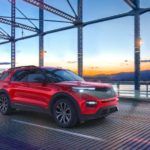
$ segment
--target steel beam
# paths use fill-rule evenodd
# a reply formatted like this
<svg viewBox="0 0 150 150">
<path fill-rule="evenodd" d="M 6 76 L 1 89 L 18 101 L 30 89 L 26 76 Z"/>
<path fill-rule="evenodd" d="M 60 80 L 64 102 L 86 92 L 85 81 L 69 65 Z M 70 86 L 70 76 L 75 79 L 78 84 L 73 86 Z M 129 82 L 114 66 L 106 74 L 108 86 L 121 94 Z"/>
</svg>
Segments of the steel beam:
<svg viewBox="0 0 150 150">
<path fill-rule="evenodd" d="M 116 19 L 125 17 L 129 16 L 133 16 L 134 15 L 134 11 L 130 11 L 125 13 L 124 13 L 112 16 L 107 17 L 94 20 L 85 22 L 81 25 L 85 26 L 90 25 L 97 23 L 103 22 Z"/>
<path fill-rule="evenodd" d="M 54 33 L 67 30 L 70 29 L 76 28 L 77 27 L 73 25 L 71 26 L 63 27 L 61 28 L 48 31 L 44 32 L 43 33 L 42 35 L 44 36 L 45 35 Z M 24 36 L 26 37 L 16 38 L 15 40 L 16 42 L 19 41 L 31 38 L 38 36 L 40 35 L 38 34 L 32 34 L 34 35 Z M 7 42 L 3 43 L 5 42 L 0 43 L 0 45 L 7 43 L 9 43 L 8 40 Z"/>
<path fill-rule="evenodd" d="M 134 77 L 135 93 L 135 97 L 137 97 L 137 99 L 140 95 L 140 49 L 141 45 L 140 30 L 140 16 L 139 12 L 140 2 L 139 0 L 135 0 L 136 6 L 137 6 L 135 10 L 134 23 L 134 32 L 135 38 L 134 45 L 135 49 L 134 53 L 135 51 L 134 58 L 134 63 L 135 67 L 134 70 L 135 68 Z"/>
<path fill-rule="evenodd" d="M 16 48 L 15 43 L 15 21 L 16 11 L 15 10 L 16 0 L 10 0 L 12 1 L 11 6 L 11 68 L 14 68 L 16 63 L 16 51 L 15 46 Z"/>
<path fill-rule="evenodd" d="M 44 19 L 44 22 L 52 22 L 65 23 L 73 23 L 71 21 L 67 21 L 57 20 L 48 19 Z M 28 20 L 35 21 L 39 21 L 39 19 L 37 18 L 31 18 L 27 17 L 29 18 L 23 17 L 16 17 L 16 20 Z M 0 16 L 0 18 L 12 18 L 9 16 Z"/>
<path fill-rule="evenodd" d="M 70 29 L 76 28 L 82 25 L 84 27 L 88 25 L 92 25 L 93 24 L 107 21 L 115 19 L 124 17 L 128 16 L 132 16 L 134 15 L 134 11 L 130 11 L 122 14 L 117 15 L 104 18 L 94 20 L 81 23 L 81 22 L 76 23 L 78 24 L 73 25 L 60 28 L 48 31 L 43 32 L 43 35 L 51 34 L 54 33 L 67 30 Z M 40 34 L 32 34 L 34 35 L 25 36 L 25 37 L 18 38 L 14 41 L 18 41 L 34 37 L 38 36 Z M 4 42 L 1 42 L 0 45 L 5 44 L 10 42 L 8 41 Z"/>
<path fill-rule="evenodd" d="M 141 15 L 150 11 L 150 8 L 141 8 L 140 11 L 140 15 Z"/>
<path fill-rule="evenodd" d="M 83 29 L 82 22 L 83 18 L 82 14 L 83 16 L 83 0 L 78 0 L 78 23 L 82 25 L 79 25 L 78 28 L 78 74 L 79 76 L 83 76 Z"/>
<path fill-rule="evenodd" d="M 19 23 L 15 22 L 14 26 L 18 28 L 19 28 L 27 30 L 34 32 L 38 32 L 38 29 L 34 28 L 30 26 Z M 11 16 L 11 21 L 7 19 L 5 19 L 2 17 L 0 17 L 0 22 L 5 24 L 10 25 L 12 24 L 12 18 Z"/>
<path fill-rule="evenodd" d="M 76 28 L 78 26 L 72 25 L 70 26 L 64 27 L 52 30 L 44 32 L 43 35 L 51 34 L 54 33 L 67 30 L 70 29 Z"/>
<path fill-rule="evenodd" d="M 4 29 L 0 27 L 0 31 L 1 29 L 0 33 L 9 37 L 11 36 L 4 30 Z"/>
<path fill-rule="evenodd" d="M 7 44 L 11 42 L 9 41 L 3 41 L 5 42 L 0 42 L 0 45 Z"/>
<path fill-rule="evenodd" d="M 7 36 L 3 34 L 0 34 L 0 37 L 1 39 L 10 40 L 10 37 Z"/>
<path fill-rule="evenodd" d="M 0 38 L 3 39 L 10 40 L 10 36 L 8 35 L 7 35 L 1 31 L 0 32 Z"/>
<path fill-rule="evenodd" d="M 29 3 L 40 8 L 50 12 L 56 15 L 71 21 L 74 22 L 76 21 L 76 18 L 64 12 L 49 5 L 45 3 L 42 4 L 41 0 L 22 0 Z"/>
<path fill-rule="evenodd" d="M 136 4 L 135 6 L 134 0 L 124 0 L 132 9 L 136 9 Z"/>
<path fill-rule="evenodd" d="M 44 11 L 40 6 L 39 8 L 39 66 L 44 66 L 44 38 L 43 34 L 44 30 Z M 41 0 L 41 5 L 43 5 L 44 1 L 45 0 Z"/>
</svg>

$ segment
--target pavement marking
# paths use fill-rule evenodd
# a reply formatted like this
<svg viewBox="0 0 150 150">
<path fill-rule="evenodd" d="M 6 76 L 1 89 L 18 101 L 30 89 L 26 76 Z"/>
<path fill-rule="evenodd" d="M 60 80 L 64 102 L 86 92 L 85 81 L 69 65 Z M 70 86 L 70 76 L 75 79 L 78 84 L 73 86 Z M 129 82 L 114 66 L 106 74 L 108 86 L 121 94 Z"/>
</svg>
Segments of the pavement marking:
<svg viewBox="0 0 150 150">
<path fill-rule="evenodd" d="M 37 127 L 49 130 L 62 133 L 68 134 L 74 136 L 80 137 L 93 140 L 97 141 L 101 142 L 99 141 L 104 142 L 105 140 L 104 139 L 93 136 L 91 136 L 83 134 L 73 132 L 60 129 L 49 127 L 42 125 L 36 124 L 29 122 L 19 120 L 13 119 L 12 120 L 12 121 L 18 123 L 31 126 Z"/>
</svg>

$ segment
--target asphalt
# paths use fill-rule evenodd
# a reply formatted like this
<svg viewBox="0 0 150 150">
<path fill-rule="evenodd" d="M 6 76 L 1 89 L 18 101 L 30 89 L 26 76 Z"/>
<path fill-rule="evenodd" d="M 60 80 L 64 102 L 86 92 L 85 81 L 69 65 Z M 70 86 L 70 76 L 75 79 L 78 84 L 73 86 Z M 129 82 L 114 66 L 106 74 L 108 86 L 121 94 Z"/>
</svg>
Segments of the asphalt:
<svg viewBox="0 0 150 150">
<path fill-rule="evenodd" d="M 65 129 L 57 127 L 53 120 L 49 115 L 45 114 L 38 113 L 32 112 L 18 111 L 9 116 L 4 116 L 0 115 L 0 150 L 150 150 L 150 103 L 144 103 L 137 101 L 120 101 L 119 107 L 119 111 L 111 115 L 104 119 L 93 120 L 82 123 L 73 128 L 69 129 Z"/>
</svg>

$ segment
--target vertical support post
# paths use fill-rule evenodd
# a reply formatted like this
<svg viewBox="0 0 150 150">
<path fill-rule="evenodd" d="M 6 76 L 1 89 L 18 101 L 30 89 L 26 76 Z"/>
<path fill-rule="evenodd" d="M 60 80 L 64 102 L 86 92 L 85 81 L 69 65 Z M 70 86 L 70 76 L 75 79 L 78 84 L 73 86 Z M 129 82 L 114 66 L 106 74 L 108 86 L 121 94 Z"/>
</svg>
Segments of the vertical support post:
<svg viewBox="0 0 150 150">
<path fill-rule="evenodd" d="M 120 96 L 120 82 L 117 82 L 117 86 L 118 96 Z"/>
<path fill-rule="evenodd" d="M 15 24 L 16 10 L 15 11 L 16 0 L 11 0 L 11 23 L 12 21 L 11 26 L 11 68 L 14 68 L 16 63 L 16 53 L 15 38 Z"/>
<path fill-rule="evenodd" d="M 44 10 L 42 8 L 44 7 L 40 7 L 39 10 L 39 66 L 44 66 L 44 38 L 43 34 L 44 30 Z M 43 5 L 44 1 L 45 0 L 41 0 L 41 5 Z"/>
<path fill-rule="evenodd" d="M 136 7 L 135 11 L 134 22 L 134 26 L 135 42 L 135 53 L 134 57 L 135 69 L 134 77 L 135 87 L 135 97 L 138 98 L 139 98 L 140 94 L 140 49 L 141 45 L 140 30 L 140 15 L 138 11 L 139 11 L 140 3 L 140 1 L 139 0 L 135 0 Z"/>
<path fill-rule="evenodd" d="M 79 22 L 78 31 L 78 74 L 79 76 L 83 76 L 83 29 L 82 25 L 83 17 L 83 0 L 78 0 L 78 24 Z"/>
<path fill-rule="evenodd" d="M 150 84 L 146 83 L 146 98 L 148 98 L 149 94 L 149 90 L 148 85 Z"/>
</svg>

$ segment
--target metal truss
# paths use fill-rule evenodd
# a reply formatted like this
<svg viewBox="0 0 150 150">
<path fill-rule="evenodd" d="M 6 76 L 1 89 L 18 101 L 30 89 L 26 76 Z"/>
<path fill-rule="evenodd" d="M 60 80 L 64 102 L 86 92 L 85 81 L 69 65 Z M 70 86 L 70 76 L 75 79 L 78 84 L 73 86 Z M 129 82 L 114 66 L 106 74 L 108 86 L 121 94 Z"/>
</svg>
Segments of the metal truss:
<svg viewBox="0 0 150 150">
<path fill-rule="evenodd" d="M 38 32 L 38 29 L 36 28 L 34 28 L 30 26 L 19 23 L 15 22 L 15 27 L 27 30 L 34 32 Z M 2 17 L 0 17 L 0 22 L 8 25 L 12 25 L 12 21 L 9 20 Z"/>
<path fill-rule="evenodd" d="M 15 43 L 18 41 L 23 40 L 34 37 L 39 36 L 39 66 L 43 66 L 44 64 L 44 37 L 45 35 L 67 30 L 75 28 L 77 28 L 78 44 L 78 49 L 77 53 L 78 57 L 78 73 L 81 77 L 83 74 L 83 28 L 89 25 L 121 18 L 129 16 L 133 16 L 134 18 L 134 24 L 135 30 L 134 28 L 135 38 L 134 46 L 135 52 L 134 57 L 135 63 L 134 61 L 135 67 L 135 86 L 136 96 L 139 96 L 140 86 L 140 47 L 139 43 L 140 39 L 140 15 L 141 15 L 150 11 L 150 8 L 140 8 L 140 0 L 123 0 L 132 10 L 124 13 L 107 17 L 94 20 L 92 20 L 85 22 L 83 20 L 83 14 L 82 10 L 83 4 L 83 0 L 77 0 L 78 2 L 78 6 L 77 10 L 74 9 L 69 0 L 66 0 L 67 3 L 74 15 L 74 16 L 71 15 L 50 5 L 45 3 L 44 0 L 21 0 L 32 5 L 38 8 L 39 10 L 39 18 L 29 18 L 22 13 L 23 17 L 16 17 L 15 12 L 16 8 L 18 10 L 15 5 L 16 4 L 16 0 L 9 0 L 11 3 L 11 17 L 7 16 L 0 16 L 0 23 L 3 23 L 11 26 L 11 36 L 3 32 L 0 32 L 0 38 L 2 38 L 6 40 L 6 41 L 1 42 L 0 45 L 5 44 L 11 42 L 11 66 L 14 67 L 15 65 Z M 46 31 L 44 31 L 44 22 L 47 21 L 63 23 L 71 23 L 72 25 L 52 30 Z M 20 28 L 22 29 L 31 31 L 36 33 L 31 35 L 18 38 L 15 37 L 15 30 L 16 28 Z M 44 10 L 45 10 L 58 16 L 66 20 L 67 21 L 55 20 L 48 20 L 44 19 Z M 16 19 L 24 19 L 30 21 L 32 24 L 31 20 L 38 21 L 39 21 L 39 26 L 38 28 L 34 26 L 34 27 L 23 24 L 16 22 Z M 8 19 L 11 18 L 11 20 Z"/>
<path fill-rule="evenodd" d="M 10 40 L 10 37 L 9 37 L 5 35 L 0 33 L 0 39 Z"/>
<path fill-rule="evenodd" d="M 50 12 L 56 15 L 64 18 L 73 22 L 76 21 L 76 18 L 60 10 L 49 5 L 45 3 L 41 3 L 43 2 L 40 0 L 22 0 L 29 3 L 40 8 Z"/>
<path fill-rule="evenodd" d="M 0 39 L 10 40 L 11 38 L 1 27 L 0 30 L 1 28 L 0 35 Z"/>
</svg>

